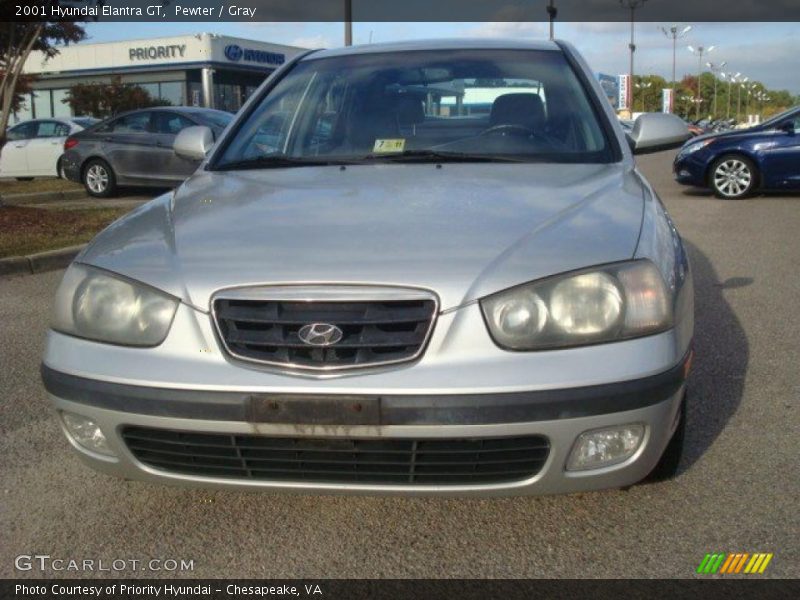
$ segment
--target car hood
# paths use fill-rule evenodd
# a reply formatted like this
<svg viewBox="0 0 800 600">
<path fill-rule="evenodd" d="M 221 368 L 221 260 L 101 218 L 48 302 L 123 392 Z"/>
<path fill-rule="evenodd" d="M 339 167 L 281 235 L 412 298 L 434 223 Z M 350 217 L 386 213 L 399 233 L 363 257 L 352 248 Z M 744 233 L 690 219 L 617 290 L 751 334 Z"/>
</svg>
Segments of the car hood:
<svg viewBox="0 0 800 600">
<path fill-rule="evenodd" d="M 205 311 L 214 292 L 222 288 L 245 285 L 311 283 L 375 284 L 422 287 L 436 291 L 445 310 L 520 283 L 582 267 L 628 259 L 634 255 L 642 221 L 643 201 L 642 182 L 630 165 L 478 164 L 384 164 L 341 167 L 312 167 L 222 172 L 199 171 L 173 192 L 140 207 L 102 232 L 77 260 L 114 271 L 162 289 Z"/>
<path fill-rule="evenodd" d="M 748 128 L 746 129 L 730 130 L 718 132 L 712 132 L 696 136 L 688 140 L 684 145 L 687 146 L 699 141 L 709 139 L 732 139 L 745 138 L 763 134 L 765 132 L 760 128 Z"/>
</svg>

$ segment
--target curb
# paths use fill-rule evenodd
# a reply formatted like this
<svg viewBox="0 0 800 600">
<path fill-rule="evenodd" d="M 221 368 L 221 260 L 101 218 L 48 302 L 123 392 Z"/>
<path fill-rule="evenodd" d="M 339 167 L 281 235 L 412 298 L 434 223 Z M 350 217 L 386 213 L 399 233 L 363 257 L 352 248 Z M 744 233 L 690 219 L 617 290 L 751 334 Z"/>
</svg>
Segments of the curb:
<svg viewBox="0 0 800 600">
<path fill-rule="evenodd" d="M 68 266 L 79 252 L 85 248 L 85 244 L 44 252 L 21 257 L 10 257 L 0 259 L 0 277 L 14 275 L 21 275 L 34 274 L 54 270 Z"/>
<path fill-rule="evenodd" d="M 43 202 L 78 199 L 88 196 L 83 188 L 77 190 L 39 192 L 2 194 L 2 202 L 7 205 L 22 205 Z"/>
</svg>

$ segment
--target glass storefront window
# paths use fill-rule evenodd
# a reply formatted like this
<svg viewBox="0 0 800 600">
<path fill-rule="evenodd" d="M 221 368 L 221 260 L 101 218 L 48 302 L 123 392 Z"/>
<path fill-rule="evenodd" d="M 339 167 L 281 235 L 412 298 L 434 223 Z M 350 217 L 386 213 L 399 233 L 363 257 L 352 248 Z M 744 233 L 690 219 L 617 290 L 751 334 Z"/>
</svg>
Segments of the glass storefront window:
<svg viewBox="0 0 800 600">
<path fill-rule="evenodd" d="M 140 83 L 135 85 L 137 85 L 145 90 L 149 94 L 151 98 L 156 99 L 159 97 L 158 83 Z"/>
<path fill-rule="evenodd" d="M 196 82 L 188 82 L 188 105 L 198 107 L 203 105 L 203 100 L 202 87 L 200 83 Z"/>
<path fill-rule="evenodd" d="M 171 106 L 194 106 L 201 107 L 206 104 L 200 79 L 200 69 L 185 71 L 185 80 L 133 82 L 123 80 L 124 85 L 136 85 L 148 92 L 152 98 L 166 100 Z M 258 88 L 265 75 L 233 72 L 216 71 L 213 90 L 215 108 L 233 113 L 239 110 L 243 104 Z M 68 118 L 74 116 L 70 104 L 63 102 L 69 95 L 69 87 L 37 91 L 25 96 L 30 100 L 21 106 L 12 119 L 13 122 L 36 118 Z M 156 73 L 147 76 L 157 79 L 165 75 Z M 173 77 L 174 73 L 166 76 Z M 76 84 L 81 80 L 75 79 Z"/>
<path fill-rule="evenodd" d="M 245 97 L 244 95 L 243 101 L 245 101 L 259 88 L 256 86 L 247 85 L 246 87 L 245 85 Z"/>
<path fill-rule="evenodd" d="M 30 94 L 26 94 L 24 101 L 20 103 L 19 109 L 14 115 L 13 123 L 17 123 L 23 121 L 28 120 L 33 118 L 31 107 L 31 98 Z"/>
<path fill-rule="evenodd" d="M 232 112 L 236 112 L 241 106 L 241 95 L 240 86 L 228 84 L 218 84 L 214 83 L 214 105 L 216 109 Z"/>
<path fill-rule="evenodd" d="M 41 119 L 42 118 L 53 118 L 51 102 L 51 94 L 50 90 L 38 90 L 33 92 L 33 107 L 35 118 Z"/>
<path fill-rule="evenodd" d="M 160 83 L 160 98 L 170 102 L 171 105 L 176 106 L 181 106 L 185 104 L 184 95 L 184 83 L 179 81 L 177 82 L 164 82 Z"/>
<path fill-rule="evenodd" d="M 184 83 L 180 81 L 174 81 L 172 82 L 159 82 L 137 83 L 131 85 L 136 85 L 142 88 L 154 99 L 162 99 L 168 101 L 173 106 L 180 106 L 185 105 L 184 90 Z"/>
<path fill-rule="evenodd" d="M 53 116 L 64 118 L 72 116 L 72 111 L 68 103 L 62 102 L 68 97 L 68 89 L 52 89 L 53 101 Z"/>
</svg>

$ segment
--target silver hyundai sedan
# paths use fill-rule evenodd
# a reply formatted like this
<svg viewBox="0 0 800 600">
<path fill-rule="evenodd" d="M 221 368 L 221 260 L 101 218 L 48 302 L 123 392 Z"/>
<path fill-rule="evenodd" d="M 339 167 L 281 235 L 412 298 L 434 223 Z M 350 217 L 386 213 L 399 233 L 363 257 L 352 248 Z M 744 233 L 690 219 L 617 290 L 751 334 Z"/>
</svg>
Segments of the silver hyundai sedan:
<svg viewBox="0 0 800 600">
<path fill-rule="evenodd" d="M 632 153 L 678 145 L 689 136 L 685 124 L 672 115 L 643 114 L 627 137 L 587 64 L 568 43 L 457 40 L 378 45 L 311 52 L 296 58 L 266 80 L 215 144 L 208 127 L 187 127 L 174 141 L 178 156 L 203 160 L 198 170 L 173 192 L 157 198 L 110 225 L 77 257 L 61 282 L 42 366 L 42 378 L 70 444 L 87 464 L 108 474 L 160 483 L 319 493 L 484 495 L 564 493 L 630 485 L 646 477 L 664 478 L 677 471 L 685 424 L 685 383 L 692 357 L 693 289 L 685 247 L 657 195 L 636 168 Z"/>
</svg>

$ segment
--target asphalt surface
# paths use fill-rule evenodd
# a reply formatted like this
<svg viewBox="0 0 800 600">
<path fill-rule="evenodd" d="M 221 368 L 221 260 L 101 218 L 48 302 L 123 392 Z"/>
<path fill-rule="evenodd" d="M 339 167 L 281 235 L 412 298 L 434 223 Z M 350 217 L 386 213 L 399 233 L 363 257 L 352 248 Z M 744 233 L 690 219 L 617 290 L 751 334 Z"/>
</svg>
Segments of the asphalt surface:
<svg viewBox="0 0 800 600">
<path fill-rule="evenodd" d="M 800 357 L 800 196 L 774 195 L 727 203 L 673 184 L 669 170 L 672 153 L 641 157 L 640 164 L 666 204 L 688 244 L 694 266 L 696 289 L 696 356 L 691 380 L 687 449 L 678 478 L 668 482 L 581 495 L 483 500 L 302 496 L 190 490 L 113 479 L 86 469 L 70 451 L 39 382 L 38 367 L 53 296 L 62 272 L 0 280 L 0 578 L 42 576 L 48 573 L 14 571 L 14 556 L 37 553 L 74 559 L 165 558 L 194 560 L 195 570 L 180 575 L 207 577 L 690 577 L 706 552 L 771 552 L 775 555 L 764 576 L 793 577 L 800 575 L 800 520 L 798 516 Z M 155 573 L 123 571 L 122 576 L 159 576 Z"/>
</svg>

